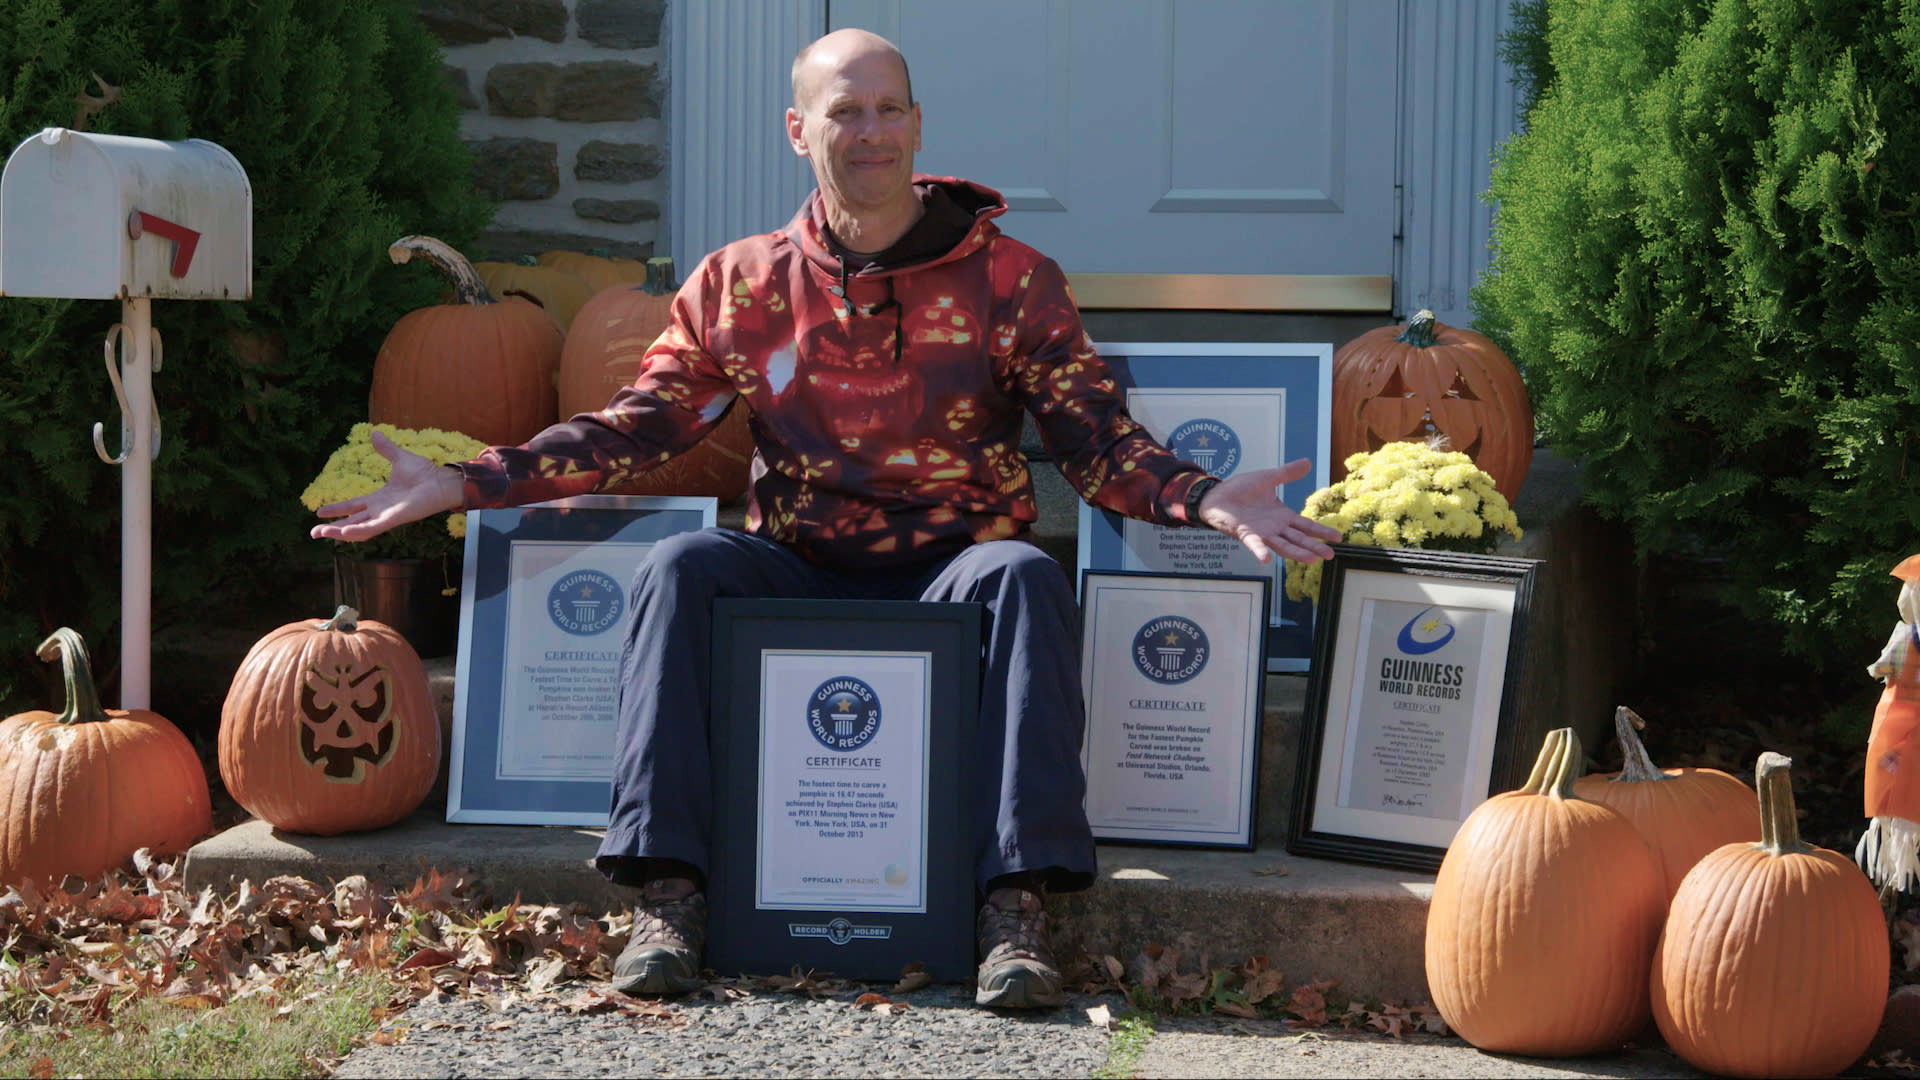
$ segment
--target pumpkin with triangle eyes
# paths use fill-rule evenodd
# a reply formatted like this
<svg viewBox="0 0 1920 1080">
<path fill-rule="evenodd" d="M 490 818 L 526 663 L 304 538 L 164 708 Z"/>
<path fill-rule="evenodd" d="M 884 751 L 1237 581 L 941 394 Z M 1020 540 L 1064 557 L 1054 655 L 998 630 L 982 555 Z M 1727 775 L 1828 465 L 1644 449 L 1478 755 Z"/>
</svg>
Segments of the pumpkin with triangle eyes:
<svg viewBox="0 0 1920 1080">
<path fill-rule="evenodd" d="M 1367 332 L 1339 349 L 1332 366 L 1331 481 L 1344 479 L 1346 459 L 1356 453 L 1371 452 L 1392 441 L 1422 442 L 1444 435 L 1450 449 L 1466 453 L 1488 475 L 1510 504 L 1514 502 L 1531 463 L 1534 440 L 1532 409 L 1526 387 L 1514 365 L 1492 341 L 1477 332 L 1438 323 L 1430 310 L 1422 310 L 1405 326 L 1386 326 Z"/>
</svg>

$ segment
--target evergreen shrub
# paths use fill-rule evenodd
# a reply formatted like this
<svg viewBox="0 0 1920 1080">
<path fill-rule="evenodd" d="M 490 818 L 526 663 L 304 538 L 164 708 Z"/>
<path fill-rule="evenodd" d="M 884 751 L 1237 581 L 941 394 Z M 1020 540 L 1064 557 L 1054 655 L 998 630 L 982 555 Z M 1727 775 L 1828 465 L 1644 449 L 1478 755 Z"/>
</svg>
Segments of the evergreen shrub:
<svg viewBox="0 0 1920 1080">
<path fill-rule="evenodd" d="M 253 194 L 254 296 L 246 302 L 156 301 L 152 317 L 165 342 L 165 364 L 153 383 L 165 440 L 154 466 L 154 629 L 222 616 L 209 608 L 249 578 L 256 587 L 286 567 L 324 564 L 328 546 L 306 538 L 312 520 L 298 495 L 365 410 L 372 362 L 385 331 L 406 311 L 438 301 L 435 282 L 390 264 L 384 249 L 401 235 L 421 231 L 463 244 L 488 222 L 492 208 L 477 196 L 438 46 L 416 22 L 414 0 L 0 0 L 0 155 L 49 125 L 163 139 L 208 138 L 232 151 L 248 172 Z M 93 645 L 101 671 L 117 670 L 121 471 L 96 459 L 91 424 L 104 421 L 110 451 L 118 448 L 117 406 L 101 362 L 101 338 L 120 315 L 117 301 L 0 298 L 0 513 L 0 715 L 47 706 L 53 697 L 32 648 L 55 626 L 72 625 Z M 75 99 L 82 94 L 111 102 L 95 109 Z M 285 620 L 325 612 L 286 611 Z"/>
<path fill-rule="evenodd" d="M 1788 649 L 1826 669 L 1871 661 L 1896 617 L 1891 565 L 1920 549 L 1920 99 L 1920 4 L 1895 0 L 1548 0 L 1546 84 L 1527 125 L 1498 155 L 1489 196 L 1497 203 L 1492 267 L 1474 295 L 1479 327 L 1523 365 L 1541 434 L 1559 453 L 1583 461 L 1589 497 L 1604 514 L 1629 522 L 1644 550 L 1721 555 L 1732 579 L 1727 599 L 1751 615 L 1776 619 Z"/>
</svg>

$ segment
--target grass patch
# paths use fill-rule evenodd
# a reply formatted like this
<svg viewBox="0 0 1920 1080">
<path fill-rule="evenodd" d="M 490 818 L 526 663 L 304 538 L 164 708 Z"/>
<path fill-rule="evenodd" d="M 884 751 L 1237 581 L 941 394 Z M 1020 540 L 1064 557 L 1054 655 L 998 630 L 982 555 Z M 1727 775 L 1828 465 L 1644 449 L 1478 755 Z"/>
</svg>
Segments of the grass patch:
<svg viewBox="0 0 1920 1080">
<path fill-rule="evenodd" d="M 390 979 L 376 972 L 356 969 L 341 973 L 325 973 L 311 981 L 290 983 L 275 994 L 261 994 L 212 1009 L 185 1008 L 160 998 L 138 998 L 115 1011 L 112 1021 L 59 1027 L 15 1027 L 0 1035 L 0 1077 L 58 1076 L 119 1077 L 210 1077 L 309 1078 L 325 1076 L 336 1062 L 352 1049 L 357 1038 L 377 1026 L 379 1012 L 395 991 Z"/>
<path fill-rule="evenodd" d="M 1144 1013 L 1131 1010 L 1120 1015 L 1113 1030 L 1106 1062 L 1092 1074 L 1094 1080 L 1131 1080 L 1138 1063 L 1154 1033 L 1150 1016 Z"/>
</svg>

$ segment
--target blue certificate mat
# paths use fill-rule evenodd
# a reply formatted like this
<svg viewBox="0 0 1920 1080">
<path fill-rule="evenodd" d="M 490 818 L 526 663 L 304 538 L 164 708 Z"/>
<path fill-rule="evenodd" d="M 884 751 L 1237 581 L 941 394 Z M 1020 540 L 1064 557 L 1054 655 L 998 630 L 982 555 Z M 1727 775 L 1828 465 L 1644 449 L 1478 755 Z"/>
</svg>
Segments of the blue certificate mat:
<svg viewBox="0 0 1920 1080">
<path fill-rule="evenodd" d="M 653 545 L 669 536 L 714 526 L 718 504 L 711 498 L 588 495 L 512 509 L 468 511 L 447 809 L 448 822 L 605 826 L 609 814 L 619 663 L 630 620 L 629 597 L 633 575 Z"/>
<path fill-rule="evenodd" d="M 1132 416 L 1179 456 L 1223 478 L 1252 469 L 1273 468 L 1300 457 L 1312 459 L 1313 471 L 1281 489 L 1282 501 L 1298 511 L 1308 496 L 1329 482 L 1332 344 L 1328 343 L 1099 343 L 1096 347 L 1113 371 Z M 1170 528 L 1133 520 L 1080 504 L 1078 570 L 1197 575 L 1257 576 L 1273 582 L 1264 653 L 1266 671 L 1307 671 L 1312 651 L 1313 606 L 1285 598 L 1283 559 L 1264 566 L 1232 538 L 1205 528 Z"/>
</svg>

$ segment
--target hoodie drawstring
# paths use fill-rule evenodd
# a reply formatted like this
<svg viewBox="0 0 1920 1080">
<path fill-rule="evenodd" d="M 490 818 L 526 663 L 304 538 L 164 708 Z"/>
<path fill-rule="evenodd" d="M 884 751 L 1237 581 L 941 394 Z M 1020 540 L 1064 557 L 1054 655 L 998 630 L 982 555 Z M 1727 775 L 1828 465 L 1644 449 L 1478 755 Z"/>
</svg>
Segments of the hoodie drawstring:
<svg viewBox="0 0 1920 1080">
<path fill-rule="evenodd" d="M 870 317 L 890 308 L 894 311 L 896 322 L 893 346 L 893 367 L 897 370 L 903 355 L 904 326 L 903 321 L 903 306 L 896 297 L 891 274 L 882 278 L 887 288 L 887 299 L 880 304 L 861 310 L 862 315 Z M 841 271 L 839 286 L 830 290 L 842 299 L 850 311 L 855 309 L 849 294 L 849 282 L 850 276 L 846 258 L 835 257 Z"/>
</svg>

